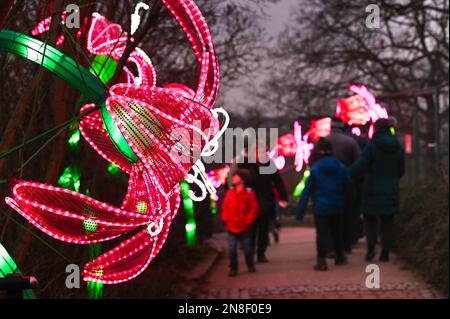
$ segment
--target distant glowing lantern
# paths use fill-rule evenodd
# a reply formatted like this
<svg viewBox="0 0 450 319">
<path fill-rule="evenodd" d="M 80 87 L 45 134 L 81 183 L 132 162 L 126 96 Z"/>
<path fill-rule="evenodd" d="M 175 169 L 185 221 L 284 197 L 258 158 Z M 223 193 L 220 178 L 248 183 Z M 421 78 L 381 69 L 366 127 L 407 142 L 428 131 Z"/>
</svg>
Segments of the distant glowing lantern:
<svg viewBox="0 0 450 319">
<path fill-rule="evenodd" d="M 331 133 L 331 125 L 332 121 L 330 117 L 327 117 L 316 120 L 312 120 L 311 122 L 309 131 L 304 135 L 306 135 L 314 142 L 315 142 L 321 138 L 329 136 Z"/>
<path fill-rule="evenodd" d="M 343 122 L 352 125 L 365 125 L 370 119 L 368 112 L 368 108 L 367 104 L 365 100 L 362 96 L 358 95 L 354 95 L 348 98 L 339 100 L 337 110 L 336 116 L 342 119 Z"/>
<path fill-rule="evenodd" d="M 287 134 L 280 137 L 276 140 L 277 153 L 278 155 L 287 157 L 288 156 L 294 156 L 296 151 L 296 146 L 295 139 L 294 135 L 290 134 Z"/>
<path fill-rule="evenodd" d="M 353 127 L 352 130 L 352 134 L 357 136 L 361 136 L 361 129 L 358 127 Z"/>
<path fill-rule="evenodd" d="M 314 145 L 308 142 L 308 134 L 302 135 L 302 128 L 300 124 L 296 121 L 294 124 L 294 135 L 296 143 L 296 152 L 294 164 L 298 173 L 302 170 L 305 163 L 308 164 L 310 155 Z"/>
<path fill-rule="evenodd" d="M 227 165 L 222 168 L 217 169 L 211 171 L 207 173 L 209 179 L 215 188 L 218 188 L 226 184 L 227 178 L 230 171 L 230 167 L 231 166 Z"/>
<path fill-rule="evenodd" d="M 410 134 L 405 134 L 404 138 L 405 142 L 405 153 L 408 154 L 412 154 L 412 135 Z"/>
<path fill-rule="evenodd" d="M 375 97 L 364 85 L 358 86 L 353 84 L 349 86 L 349 89 L 356 94 L 348 98 L 339 100 L 337 104 L 335 116 L 341 118 L 344 123 L 348 123 L 350 125 L 356 125 L 360 126 L 371 122 L 371 126 L 369 129 L 369 137 L 372 138 L 374 131 L 373 124 L 379 119 L 384 118 L 388 118 L 387 110 L 377 102 Z"/>
</svg>

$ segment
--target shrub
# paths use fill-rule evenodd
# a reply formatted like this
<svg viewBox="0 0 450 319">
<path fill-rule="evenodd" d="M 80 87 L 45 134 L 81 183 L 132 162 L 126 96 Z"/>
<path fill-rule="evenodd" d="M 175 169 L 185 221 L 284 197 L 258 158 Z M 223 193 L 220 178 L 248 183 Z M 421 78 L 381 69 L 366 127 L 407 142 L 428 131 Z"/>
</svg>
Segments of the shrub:
<svg viewBox="0 0 450 319">
<path fill-rule="evenodd" d="M 413 266 L 425 279 L 429 283 L 440 290 L 447 295 L 449 291 L 449 214 L 448 198 L 449 192 L 448 175 L 442 172 L 441 174 L 432 176 L 411 187 L 402 190 L 402 200 L 400 213 L 395 223 L 396 232 L 396 241 L 395 248 L 399 256 L 405 261 Z"/>
</svg>

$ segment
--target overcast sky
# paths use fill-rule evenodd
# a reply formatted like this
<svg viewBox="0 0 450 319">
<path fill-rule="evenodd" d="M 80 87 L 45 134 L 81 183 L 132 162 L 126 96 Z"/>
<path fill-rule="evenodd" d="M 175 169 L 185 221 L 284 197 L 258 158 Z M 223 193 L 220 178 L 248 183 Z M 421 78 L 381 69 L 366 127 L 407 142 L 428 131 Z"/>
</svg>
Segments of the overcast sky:
<svg viewBox="0 0 450 319">
<path fill-rule="evenodd" d="M 277 4 L 271 5 L 266 12 L 271 16 L 266 19 L 262 21 L 263 24 L 266 28 L 268 33 L 273 36 L 277 36 L 282 30 L 289 17 L 289 13 L 292 11 L 291 8 L 296 6 L 302 0 L 282 0 Z"/>
<path fill-rule="evenodd" d="M 267 45 L 274 45 L 277 37 L 288 21 L 292 8 L 296 6 L 297 4 L 303 0 L 281 0 L 276 4 L 270 5 L 266 10 L 268 17 L 263 19 L 260 24 L 265 27 L 267 32 L 273 39 L 273 41 Z M 245 99 L 246 93 L 245 88 L 236 87 L 227 91 L 225 98 L 225 103 L 224 107 L 229 111 L 242 113 L 242 104 L 239 102 Z M 255 74 L 254 77 L 258 77 L 258 74 Z M 242 82 L 246 80 L 243 78 Z"/>
</svg>

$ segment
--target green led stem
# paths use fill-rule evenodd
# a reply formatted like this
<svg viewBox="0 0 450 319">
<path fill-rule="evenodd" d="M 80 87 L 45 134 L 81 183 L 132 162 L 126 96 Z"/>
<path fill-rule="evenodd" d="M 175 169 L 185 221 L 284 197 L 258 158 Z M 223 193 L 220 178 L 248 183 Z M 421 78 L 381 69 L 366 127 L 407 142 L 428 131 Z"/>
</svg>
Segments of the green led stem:
<svg viewBox="0 0 450 319">
<path fill-rule="evenodd" d="M 85 68 L 72 59 L 53 47 L 43 42 L 23 34 L 8 30 L 0 30 L 0 50 L 16 54 L 28 60 L 38 64 L 50 71 L 76 88 L 86 97 L 90 100 L 97 103 L 106 99 L 104 90 L 104 86 L 97 77 L 93 75 Z"/>
<path fill-rule="evenodd" d="M 181 195 L 185 213 L 186 213 L 186 222 L 185 227 L 187 243 L 188 246 L 195 246 L 196 230 L 196 225 L 194 208 L 194 204 L 193 200 L 189 196 L 190 185 L 186 181 L 182 181 L 180 184 Z"/>
<path fill-rule="evenodd" d="M 118 62 L 111 57 L 107 55 L 98 55 L 92 60 L 90 72 L 95 75 L 99 75 L 98 76 L 102 82 L 106 84 L 107 83 L 111 80 L 114 75 L 118 65 Z"/>
<path fill-rule="evenodd" d="M 74 191 L 79 192 L 80 186 L 81 185 L 80 178 L 81 174 L 79 168 L 74 165 L 70 165 L 66 167 L 61 175 L 58 180 L 58 185 L 65 188 L 70 189 Z"/>
<path fill-rule="evenodd" d="M 120 130 L 107 110 L 104 101 L 100 106 L 100 111 L 107 131 L 112 141 L 121 154 L 127 158 L 131 163 L 135 163 L 139 161 L 138 157 L 131 148 Z"/>
<path fill-rule="evenodd" d="M 300 197 L 306 185 L 306 181 L 309 176 L 310 176 L 310 172 L 309 168 L 305 170 L 302 178 L 298 185 L 296 187 L 293 194 L 295 198 L 296 197 Z"/>
<path fill-rule="evenodd" d="M 112 175 L 116 175 L 120 173 L 121 171 L 121 169 L 116 165 L 112 163 L 110 163 L 109 165 L 108 163 L 107 169 L 108 173 Z"/>
<path fill-rule="evenodd" d="M 77 129 L 70 137 L 68 141 L 68 144 L 73 147 L 76 147 L 78 144 L 81 138 L 81 133 L 79 129 Z"/>
</svg>

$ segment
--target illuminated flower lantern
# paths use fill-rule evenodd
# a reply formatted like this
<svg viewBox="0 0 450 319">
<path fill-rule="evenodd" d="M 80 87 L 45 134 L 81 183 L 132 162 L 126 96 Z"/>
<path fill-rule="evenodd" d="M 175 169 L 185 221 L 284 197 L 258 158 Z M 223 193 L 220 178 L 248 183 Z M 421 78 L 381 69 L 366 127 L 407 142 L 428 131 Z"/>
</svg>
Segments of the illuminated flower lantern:
<svg viewBox="0 0 450 319">
<path fill-rule="evenodd" d="M 342 119 L 343 122 L 352 125 L 365 125 L 370 119 L 368 115 L 367 108 L 367 104 L 365 100 L 362 96 L 358 95 L 354 95 L 348 98 L 339 100 L 337 105 L 336 116 Z"/>
<path fill-rule="evenodd" d="M 115 66 L 122 56 L 125 50 L 128 38 L 127 34 L 125 33 L 120 25 L 109 22 L 106 18 L 97 13 L 93 13 L 91 23 L 88 31 L 87 42 L 87 50 L 96 56 L 92 62 L 93 71 L 98 73 L 104 83 L 108 82 L 112 76 L 115 70 Z M 132 84 L 152 86 L 156 84 L 156 73 L 149 57 L 139 48 L 135 48 L 128 58 L 126 62 L 135 64 L 138 74 L 136 77 L 127 66 L 123 67 L 123 71 L 120 81 Z M 32 35 L 40 35 L 49 31 L 52 19 L 52 17 L 48 17 L 42 21 L 31 31 Z M 56 44 L 58 47 L 64 43 L 64 36 L 62 33 L 58 38 Z M 61 15 L 61 22 L 65 24 L 66 13 L 64 10 Z M 81 28 L 76 36 L 81 37 Z"/>
<path fill-rule="evenodd" d="M 357 86 L 353 84 L 348 88 L 356 94 L 348 98 L 339 100 L 336 109 L 336 116 L 342 119 L 343 122 L 352 125 L 360 126 L 365 125 L 369 122 L 371 122 L 371 126 L 369 132 L 369 137 L 372 137 L 373 133 L 373 124 L 379 119 L 384 118 L 388 118 L 388 114 L 386 109 L 376 102 L 375 96 L 370 92 L 367 89 L 365 85 Z"/>
<path fill-rule="evenodd" d="M 208 172 L 208 176 L 215 188 L 218 188 L 226 184 L 227 178 L 230 171 L 230 167 L 229 165 L 225 165 L 224 167 L 217 169 Z"/>
<path fill-rule="evenodd" d="M 285 157 L 291 156 L 295 156 L 294 164 L 296 168 L 296 171 L 301 171 L 303 167 L 304 163 L 308 163 L 308 160 L 313 146 L 308 140 L 308 134 L 303 135 L 301 125 L 296 121 L 294 124 L 294 134 L 287 134 L 282 136 L 276 140 L 276 145 L 269 154 L 269 158 L 273 160 L 275 165 L 277 169 L 281 170 L 285 167 L 286 161 Z"/>
<path fill-rule="evenodd" d="M 330 117 L 325 117 L 316 120 L 312 120 L 310 124 L 310 128 L 306 134 L 304 135 L 306 136 L 313 142 L 315 142 L 322 138 L 329 136 L 331 133 L 331 125 L 332 121 Z"/>
<path fill-rule="evenodd" d="M 291 134 L 286 134 L 276 139 L 275 143 L 275 147 L 268 153 L 269 158 L 271 158 L 274 162 L 274 163 L 278 170 L 282 170 L 285 166 L 286 160 L 285 162 L 285 157 L 290 156 L 294 156 L 296 151 L 296 145 L 294 136 Z"/>
<path fill-rule="evenodd" d="M 137 65 L 139 75 L 135 75 L 125 69 L 127 83 L 116 84 L 109 89 L 107 98 L 92 76 L 69 58 L 57 59 L 58 63 L 65 66 L 64 73 L 58 75 L 78 88 L 85 86 L 75 82 L 77 68 L 84 74 L 82 78 L 89 82 L 87 93 L 96 103 L 83 106 L 81 113 L 85 114 L 80 123 L 81 133 L 88 143 L 103 157 L 130 175 L 127 192 L 121 206 L 116 207 L 70 190 L 33 182 L 13 180 L 13 195 L 4 201 L 42 231 L 59 240 L 76 244 L 90 244 L 107 241 L 138 229 L 134 234 L 116 247 L 86 264 L 83 273 L 83 280 L 114 284 L 130 280 L 142 273 L 161 249 L 167 237 L 171 223 L 180 205 L 180 181 L 184 179 L 199 186 L 202 192 L 201 196 L 190 194 L 193 199 L 204 199 L 206 191 L 215 192 L 199 158 L 213 153 L 218 147 L 217 140 L 224 127 L 219 130 L 218 116 L 225 111 L 212 109 L 217 93 L 219 82 L 217 59 L 206 22 L 193 0 L 163 0 L 164 4 L 174 16 L 186 34 L 200 64 L 200 74 L 197 89 L 193 90 L 180 84 L 172 84 L 164 88 L 157 87 L 155 73 L 150 61 L 143 51 L 137 48 L 130 56 L 129 61 Z M 118 26 L 110 23 L 98 14 L 94 14 L 88 37 L 88 50 L 98 56 L 109 55 L 116 60 L 120 59 L 127 37 Z M 22 55 L 38 64 L 40 55 L 48 54 L 37 49 L 37 59 L 16 50 L 11 46 L 8 51 Z M 192 143 L 173 133 L 181 131 L 186 132 L 191 136 L 196 134 L 201 137 Z M 55 66 L 45 61 L 42 66 L 52 70 Z M 46 47 L 52 54 L 63 55 L 55 49 Z M 113 43 L 119 44 L 112 51 Z M 95 105 L 100 106 L 100 110 L 95 109 Z M 26 40 L 30 43 L 37 40 Z"/>
<path fill-rule="evenodd" d="M 295 139 L 294 135 L 290 134 L 287 134 L 282 136 L 277 139 L 276 144 L 277 153 L 281 156 L 294 156 L 296 151 L 296 146 Z"/>
</svg>

